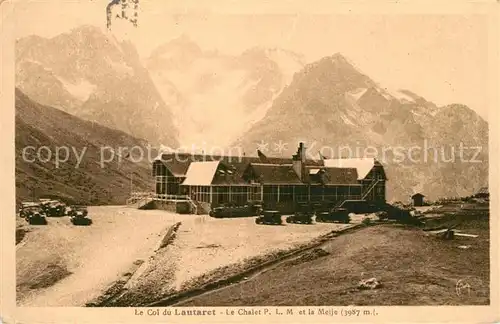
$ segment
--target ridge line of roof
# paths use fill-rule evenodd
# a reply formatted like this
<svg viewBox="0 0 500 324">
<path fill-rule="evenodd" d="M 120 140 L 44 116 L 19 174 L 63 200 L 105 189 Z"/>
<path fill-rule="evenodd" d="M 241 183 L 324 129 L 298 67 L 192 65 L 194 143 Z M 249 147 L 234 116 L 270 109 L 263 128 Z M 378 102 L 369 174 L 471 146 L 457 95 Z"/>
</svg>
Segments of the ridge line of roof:
<svg viewBox="0 0 500 324">
<path fill-rule="evenodd" d="M 273 163 L 258 163 L 258 162 L 256 163 L 250 162 L 251 165 L 260 166 L 293 166 L 293 164 L 289 164 Z"/>
</svg>

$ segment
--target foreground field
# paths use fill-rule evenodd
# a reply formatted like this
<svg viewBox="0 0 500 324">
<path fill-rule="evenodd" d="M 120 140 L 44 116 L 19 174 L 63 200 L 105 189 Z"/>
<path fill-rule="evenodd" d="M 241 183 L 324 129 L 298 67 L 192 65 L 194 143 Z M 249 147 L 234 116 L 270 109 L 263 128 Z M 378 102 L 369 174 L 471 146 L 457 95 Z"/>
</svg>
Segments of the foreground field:
<svg viewBox="0 0 500 324">
<path fill-rule="evenodd" d="M 447 241 L 430 232 L 394 224 L 356 227 L 366 215 L 353 216 L 351 225 L 320 223 L 310 225 L 286 224 L 280 226 L 256 225 L 253 218 L 215 219 L 207 216 L 179 215 L 157 210 L 144 211 L 123 207 L 94 207 L 89 210 L 95 222 L 91 227 L 73 227 L 67 218 L 49 218 L 48 226 L 28 227 L 28 231 L 17 246 L 17 290 L 18 304 L 24 306 L 170 306 L 305 305 L 474 305 L 489 303 L 489 212 L 487 206 L 465 206 L 457 204 L 431 210 L 426 225 L 428 229 L 451 225 L 476 237 L 460 237 Z M 375 277 L 383 286 L 373 290 L 358 290 L 357 285 L 360 280 Z M 349 227 L 349 232 L 338 234 Z"/>
<path fill-rule="evenodd" d="M 73 226 L 67 217 L 57 218 L 48 218 L 49 224 L 45 226 L 26 226 L 28 231 L 21 242 L 16 246 L 17 288 L 17 301 L 20 306 L 80 306 L 99 295 L 104 288 L 119 277 L 138 260 L 143 260 L 153 253 L 157 243 L 166 230 L 174 223 L 174 219 L 159 211 L 153 211 L 146 213 L 123 207 L 90 207 L 89 212 L 95 223 L 90 226 Z"/>
<path fill-rule="evenodd" d="M 487 212 L 475 213 L 468 212 L 458 213 L 456 205 L 443 210 L 447 216 L 441 221 L 433 221 L 433 226 L 451 223 L 458 224 L 456 228 L 478 236 L 477 238 L 467 237 L 459 237 L 449 241 L 442 240 L 434 234 L 417 229 L 406 228 L 396 225 L 379 225 L 358 230 L 352 233 L 334 238 L 321 246 L 321 251 L 285 262 L 248 280 L 176 304 L 176 306 L 204 306 L 327 305 L 489 305 L 489 221 Z M 360 280 L 374 277 L 381 282 L 382 288 L 371 290 L 358 290 L 357 285 Z"/>
<path fill-rule="evenodd" d="M 138 305 L 146 305 L 169 295 L 183 290 L 201 285 L 244 270 L 249 264 L 259 262 L 256 258 L 260 260 L 266 260 L 268 256 L 295 248 L 327 233 L 344 228 L 345 224 L 320 223 L 311 225 L 289 224 L 279 226 L 265 225 L 255 225 L 255 218 L 237 218 L 217 219 L 206 216 L 176 215 L 181 224 L 177 231 L 174 241 L 167 247 L 158 251 L 127 283 L 122 291 L 110 301 L 103 305 L 121 306 Z"/>
<path fill-rule="evenodd" d="M 126 293 L 120 298 L 123 303 L 137 305 L 158 299 L 169 293 L 177 291 L 192 283 L 199 277 L 223 267 L 239 263 L 249 258 L 291 248 L 346 225 L 330 224 L 268 226 L 256 225 L 253 218 L 215 219 L 207 216 L 179 215 L 157 210 L 144 211 L 123 207 L 89 207 L 89 213 L 95 222 L 88 227 L 72 226 L 67 217 L 59 218 L 48 218 L 49 224 L 45 226 L 26 226 L 28 231 L 17 247 L 17 297 L 19 306 L 82 306 L 105 294 L 109 287 L 116 290 L 116 282 L 123 284 L 118 288 Z M 175 234 L 175 239 L 166 247 L 158 249 L 160 243 L 169 229 L 176 223 L 181 223 Z"/>
</svg>

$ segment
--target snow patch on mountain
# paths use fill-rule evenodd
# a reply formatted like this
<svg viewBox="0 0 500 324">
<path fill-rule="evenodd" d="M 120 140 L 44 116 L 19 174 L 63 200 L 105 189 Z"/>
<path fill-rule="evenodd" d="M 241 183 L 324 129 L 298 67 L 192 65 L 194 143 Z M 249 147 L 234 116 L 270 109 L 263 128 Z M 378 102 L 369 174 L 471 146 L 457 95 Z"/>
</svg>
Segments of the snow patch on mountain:
<svg viewBox="0 0 500 324">
<path fill-rule="evenodd" d="M 294 74 L 302 69 L 306 63 L 304 58 L 297 54 L 287 51 L 280 49 L 275 48 L 273 49 L 266 49 L 266 54 L 268 58 L 277 63 L 280 69 L 284 76 L 285 82 L 287 85 L 292 81 Z"/>
<path fill-rule="evenodd" d="M 425 117 L 423 116 L 425 115 L 420 112 L 413 110 L 411 111 L 413 115 L 420 117 Z"/>
<path fill-rule="evenodd" d="M 135 73 L 133 68 L 129 66 L 124 62 L 116 62 L 109 58 L 110 57 L 105 57 L 105 59 L 106 63 L 110 66 L 118 73 L 123 75 L 134 76 Z"/>
<path fill-rule="evenodd" d="M 79 100 L 83 102 L 87 100 L 94 91 L 96 90 L 97 86 L 84 79 L 80 79 L 77 83 L 73 83 L 59 76 L 57 78 L 62 84 L 67 91 L 74 97 Z"/>
<path fill-rule="evenodd" d="M 399 90 L 388 90 L 388 91 L 393 97 L 397 99 L 401 102 L 406 102 L 415 103 L 415 99 Z"/>
<path fill-rule="evenodd" d="M 174 110 L 175 124 L 179 126 L 180 144 L 189 146 L 203 144 L 221 147 L 229 144 L 243 132 L 266 115 L 273 101 L 292 80 L 295 73 L 303 67 L 304 61 L 301 55 L 278 48 L 269 49 L 257 47 L 249 49 L 237 56 L 227 55 L 216 52 L 208 52 L 201 49 L 188 36 L 184 35 L 160 46 L 151 53 L 147 66 L 152 79 L 164 100 Z M 178 95 L 172 95 L 173 88 Z"/>
<path fill-rule="evenodd" d="M 205 92 L 211 93 L 207 96 L 204 91 L 197 91 L 200 85 L 190 83 L 189 80 L 182 80 L 180 74 L 171 76 L 173 81 L 184 94 L 186 99 L 186 105 L 182 107 L 177 107 L 176 115 L 177 119 L 176 124 L 181 125 L 179 132 L 179 136 L 181 145 L 196 146 L 204 144 L 222 147 L 230 143 L 234 137 L 241 133 L 241 128 L 251 120 L 252 114 L 246 114 L 239 99 L 251 88 L 255 86 L 255 82 L 248 82 L 242 85 L 242 81 L 245 77 L 246 73 L 243 71 L 232 71 L 225 74 L 223 80 L 216 80 L 210 85 L 210 89 Z"/>
<path fill-rule="evenodd" d="M 341 119 L 345 122 L 344 123 L 349 125 L 356 126 L 355 123 L 352 122 L 347 116 L 343 115 L 341 115 Z"/>
<path fill-rule="evenodd" d="M 368 89 L 366 88 L 358 88 L 358 89 L 351 91 L 347 93 L 350 97 L 356 101 L 357 101 L 365 94 Z"/>
<path fill-rule="evenodd" d="M 394 97 L 390 95 L 386 89 L 382 89 L 381 87 L 375 87 L 375 88 L 379 94 L 381 94 L 385 99 L 389 101 L 394 99 Z"/>
<path fill-rule="evenodd" d="M 30 63 L 38 65 L 43 66 L 43 65 L 40 61 L 32 59 L 25 59 L 24 62 Z"/>
</svg>

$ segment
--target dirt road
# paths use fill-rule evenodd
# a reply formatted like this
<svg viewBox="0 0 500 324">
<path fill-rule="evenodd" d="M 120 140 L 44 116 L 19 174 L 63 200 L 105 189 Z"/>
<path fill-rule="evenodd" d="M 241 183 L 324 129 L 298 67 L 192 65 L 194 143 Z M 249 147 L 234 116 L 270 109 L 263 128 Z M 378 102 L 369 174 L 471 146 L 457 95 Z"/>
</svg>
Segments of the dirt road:
<svg viewBox="0 0 500 324">
<path fill-rule="evenodd" d="M 175 222 L 175 215 L 159 211 L 141 211 L 125 207 L 89 207 L 89 213 L 95 222 L 90 226 L 73 226 L 67 217 L 57 218 L 48 218 L 49 225 L 32 228 L 23 241 L 17 247 L 17 276 L 18 306 L 81 306 L 98 295 L 132 265 L 135 260 L 149 258 L 165 231 Z M 62 277 L 59 281 L 48 287 L 54 281 L 54 277 Z"/>
</svg>

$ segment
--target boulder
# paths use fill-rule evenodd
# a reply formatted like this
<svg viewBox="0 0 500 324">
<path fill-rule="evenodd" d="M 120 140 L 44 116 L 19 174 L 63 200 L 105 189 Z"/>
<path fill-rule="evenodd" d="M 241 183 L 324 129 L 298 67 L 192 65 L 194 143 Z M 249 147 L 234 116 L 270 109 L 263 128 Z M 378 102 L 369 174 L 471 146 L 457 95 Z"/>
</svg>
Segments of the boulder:
<svg viewBox="0 0 500 324">
<path fill-rule="evenodd" d="M 380 282 L 375 278 L 371 278 L 369 279 L 361 280 L 358 284 L 357 288 L 363 290 L 370 290 L 379 288 L 382 286 Z"/>
</svg>

